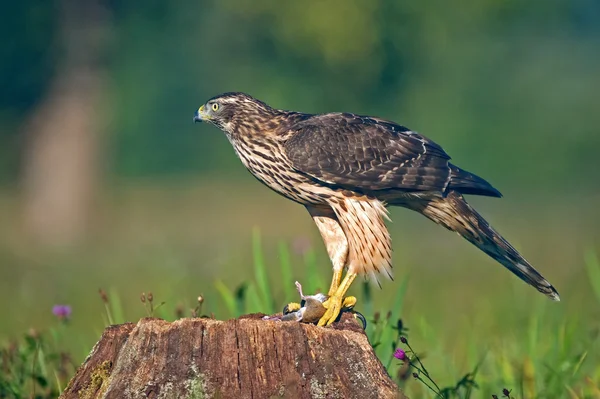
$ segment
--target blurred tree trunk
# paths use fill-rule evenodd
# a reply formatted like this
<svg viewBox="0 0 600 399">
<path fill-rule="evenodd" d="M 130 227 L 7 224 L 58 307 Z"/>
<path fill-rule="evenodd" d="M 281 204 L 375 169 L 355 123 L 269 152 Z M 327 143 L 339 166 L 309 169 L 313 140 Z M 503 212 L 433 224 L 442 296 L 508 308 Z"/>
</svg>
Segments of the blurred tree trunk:
<svg viewBox="0 0 600 399">
<path fill-rule="evenodd" d="M 100 4 L 100 0 L 58 0 L 56 9 L 58 21 L 59 39 L 56 48 L 57 71 L 48 91 L 24 126 L 26 139 L 23 170 L 23 213 L 26 232 L 45 245 L 69 245 L 80 241 L 88 230 L 93 203 L 96 196 L 101 175 L 101 164 L 102 132 L 105 118 L 103 102 L 107 80 L 104 59 L 109 31 L 109 10 Z"/>
</svg>

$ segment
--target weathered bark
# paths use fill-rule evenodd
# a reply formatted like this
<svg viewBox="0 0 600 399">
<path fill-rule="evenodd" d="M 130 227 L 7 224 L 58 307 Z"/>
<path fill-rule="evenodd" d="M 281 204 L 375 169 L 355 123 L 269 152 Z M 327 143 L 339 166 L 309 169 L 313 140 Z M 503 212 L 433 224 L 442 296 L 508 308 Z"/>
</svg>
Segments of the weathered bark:
<svg viewBox="0 0 600 399">
<path fill-rule="evenodd" d="M 239 319 L 226 321 L 207 319 L 182 319 L 172 323 L 157 319 L 143 319 L 136 325 L 131 323 L 108 327 L 101 338 L 62 394 L 60 398 L 278 398 L 404 398 L 375 355 L 364 333 L 352 316 L 346 315 L 331 329 L 303 323 L 263 321 L 258 314 Z"/>
</svg>

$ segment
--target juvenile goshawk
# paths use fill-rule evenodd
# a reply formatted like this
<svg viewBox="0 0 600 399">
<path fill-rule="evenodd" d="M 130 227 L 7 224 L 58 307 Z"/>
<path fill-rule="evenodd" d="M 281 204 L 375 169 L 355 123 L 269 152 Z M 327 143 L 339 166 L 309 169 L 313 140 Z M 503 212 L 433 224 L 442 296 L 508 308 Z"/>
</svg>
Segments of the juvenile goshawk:
<svg viewBox="0 0 600 399">
<path fill-rule="evenodd" d="M 342 307 L 354 305 L 355 299 L 344 295 L 357 275 L 370 275 L 376 279 L 379 272 L 391 276 L 391 240 L 383 219 L 387 217 L 386 206 L 393 205 L 412 209 L 465 238 L 526 282 L 554 300 L 559 300 L 559 295 L 552 285 L 537 271 L 464 200 L 463 194 L 501 197 L 500 193 L 483 179 L 450 163 L 450 158 L 440 146 L 424 136 L 391 121 L 348 113 L 308 114 L 275 109 L 249 95 L 241 93 L 225 93 L 208 100 L 195 114 L 194 121 L 208 122 L 223 130 L 243 164 L 261 182 L 278 193 L 306 207 L 320 231 L 333 266 L 333 279 L 324 304 L 326 311 L 317 324 L 326 326 L 336 320 Z"/>
</svg>

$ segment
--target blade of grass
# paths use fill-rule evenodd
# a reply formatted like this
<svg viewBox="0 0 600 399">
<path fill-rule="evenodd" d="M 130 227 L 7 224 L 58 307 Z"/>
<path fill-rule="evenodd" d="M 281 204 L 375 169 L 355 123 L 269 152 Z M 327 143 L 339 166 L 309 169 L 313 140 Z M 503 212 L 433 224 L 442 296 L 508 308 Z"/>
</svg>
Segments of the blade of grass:
<svg viewBox="0 0 600 399">
<path fill-rule="evenodd" d="M 154 313 L 155 317 L 161 318 L 165 320 L 168 320 L 173 317 L 172 314 L 172 310 L 168 308 L 171 306 L 167 306 L 167 302 L 165 301 L 161 301 L 161 302 L 157 304 L 154 308 Z"/>
<path fill-rule="evenodd" d="M 253 228 L 253 256 L 255 276 L 257 287 L 265 308 L 260 310 L 265 313 L 274 313 L 274 302 L 267 276 L 266 268 L 262 251 L 260 233 L 258 228 Z"/>
<path fill-rule="evenodd" d="M 585 264 L 591 285 L 598 301 L 600 302 L 600 263 L 597 256 L 595 252 L 591 250 L 587 250 L 585 254 Z"/>
<path fill-rule="evenodd" d="M 42 345 L 40 343 L 39 348 L 39 349 L 37 353 L 37 358 L 36 360 L 38 364 L 38 368 L 40 375 L 46 378 L 47 378 L 48 374 L 46 365 L 47 363 L 46 357 L 45 355 L 45 351 Z"/>
<path fill-rule="evenodd" d="M 570 386 L 566 385 L 565 387 L 570 395 L 570 398 L 573 399 L 580 399 L 580 398 L 577 394 Z"/>
<path fill-rule="evenodd" d="M 573 369 L 572 376 L 575 377 L 575 376 L 580 369 L 587 356 L 588 352 L 586 350 L 580 357 L 578 361 Z"/>
<path fill-rule="evenodd" d="M 590 389 L 590 391 L 596 395 L 598 397 L 600 397 L 600 386 L 595 383 L 594 382 L 588 375 L 586 378 L 585 376 L 585 381 Z"/>
<path fill-rule="evenodd" d="M 373 303 L 372 288 L 369 281 L 365 281 L 361 284 L 362 294 L 363 294 L 362 301 L 362 307 L 364 310 L 366 316 L 372 317 L 374 312 L 373 311 Z"/>
<path fill-rule="evenodd" d="M 53 373 L 55 378 L 55 382 L 57 387 L 57 392 L 58 390 L 59 394 L 62 394 L 63 389 L 62 388 L 60 379 L 58 374 L 56 370 L 53 370 Z"/>
<path fill-rule="evenodd" d="M 258 294 L 256 286 L 253 282 L 249 282 L 247 286 L 246 293 L 246 298 L 247 298 L 245 306 L 246 310 L 246 313 L 265 313 L 264 310 L 266 306 Z"/>
<path fill-rule="evenodd" d="M 372 291 L 369 281 L 364 281 L 361 285 L 362 297 L 361 308 L 363 309 L 364 315 L 368 320 L 366 333 L 369 338 L 374 338 L 373 334 L 375 327 L 371 322 L 374 318 Z M 371 341 L 372 345 L 376 342 Z"/>
<path fill-rule="evenodd" d="M 243 283 L 236 289 L 235 293 L 236 303 L 236 313 L 235 315 L 236 317 L 241 315 L 244 314 L 246 306 L 247 298 L 247 293 L 248 283 Z"/>
<path fill-rule="evenodd" d="M 235 297 L 232 291 L 227 287 L 225 285 L 221 280 L 215 280 L 214 286 L 221 296 L 230 315 L 230 317 L 235 317 L 236 308 L 236 304 Z"/>
<path fill-rule="evenodd" d="M 36 397 L 36 386 L 35 373 L 35 369 L 38 359 L 38 353 L 40 349 L 41 344 L 39 342 L 36 344 L 31 370 L 31 397 L 34 398 Z"/>
<path fill-rule="evenodd" d="M 293 283 L 293 274 L 290 257 L 289 248 L 287 244 L 283 241 L 280 241 L 278 246 L 282 277 L 285 300 L 287 302 L 291 301 L 296 296 Z"/>
<path fill-rule="evenodd" d="M 408 285 L 409 278 L 407 275 L 401 282 L 396 294 L 391 313 L 390 322 L 394 324 L 398 320 L 402 309 L 405 296 Z M 380 339 L 381 344 L 378 348 L 378 356 L 381 358 L 388 358 L 387 367 L 389 367 L 392 361 L 393 357 L 391 353 L 381 353 L 384 351 L 388 351 L 391 344 L 395 338 L 396 331 L 389 326 L 382 331 Z"/>
<path fill-rule="evenodd" d="M 122 305 L 119 294 L 115 288 L 111 287 L 108 294 L 109 302 L 111 306 L 110 307 L 111 312 L 106 312 L 109 319 L 109 323 L 112 324 L 118 323 L 116 324 L 124 323 L 125 319 Z"/>
</svg>

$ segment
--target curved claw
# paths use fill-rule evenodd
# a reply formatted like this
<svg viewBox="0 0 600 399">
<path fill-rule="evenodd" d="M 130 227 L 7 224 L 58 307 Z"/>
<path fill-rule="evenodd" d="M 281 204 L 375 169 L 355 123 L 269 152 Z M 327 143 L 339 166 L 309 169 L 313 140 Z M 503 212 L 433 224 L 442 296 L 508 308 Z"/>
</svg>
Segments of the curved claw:
<svg viewBox="0 0 600 399">
<path fill-rule="evenodd" d="M 356 319 L 360 320 L 364 331 L 367 327 L 367 321 L 365 317 L 360 312 L 354 311 L 353 310 L 353 314 Z"/>
</svg>

